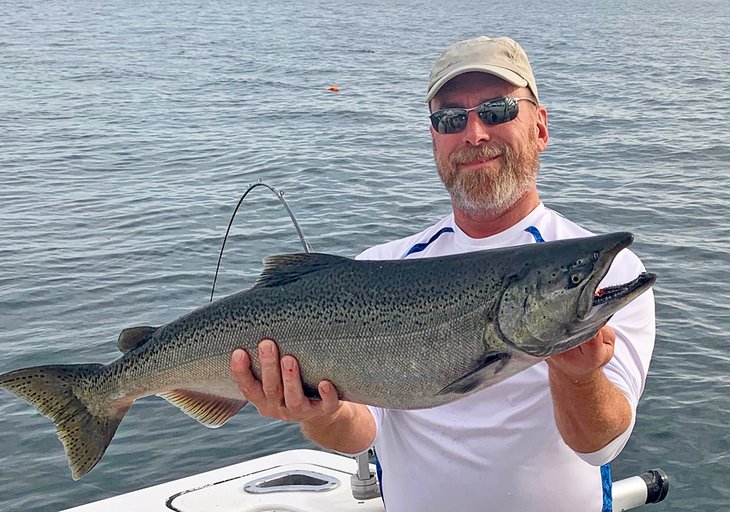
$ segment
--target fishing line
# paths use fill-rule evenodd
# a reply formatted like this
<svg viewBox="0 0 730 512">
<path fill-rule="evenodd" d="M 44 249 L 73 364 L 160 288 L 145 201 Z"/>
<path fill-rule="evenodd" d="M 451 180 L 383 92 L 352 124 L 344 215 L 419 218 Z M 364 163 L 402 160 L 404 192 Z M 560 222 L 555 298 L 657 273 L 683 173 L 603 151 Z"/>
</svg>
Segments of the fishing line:
<svg viewBox="0 0 730 512">
<path fill-rule="evenodd" d="M 249 185 L 246 191 L 244 192 L 234 210 L 228 225 L 222 244 L 215 273 L 211 291 L 210 302 L 213 301 L 214 292 L 225 246 L 228 237 L 236 215 L 242 203 L 251 190 L 257 187 L 262 186 L 270 190 L 279 200 L 283 205 L 288 213 L 297 232 L 303 248 L 306 253 L 312 252 L 311 246 L 306 240 L 293 212 L 284 198 L 284 191 L 280 191 L 260 180 L 257 183 Z"/>
</svg>

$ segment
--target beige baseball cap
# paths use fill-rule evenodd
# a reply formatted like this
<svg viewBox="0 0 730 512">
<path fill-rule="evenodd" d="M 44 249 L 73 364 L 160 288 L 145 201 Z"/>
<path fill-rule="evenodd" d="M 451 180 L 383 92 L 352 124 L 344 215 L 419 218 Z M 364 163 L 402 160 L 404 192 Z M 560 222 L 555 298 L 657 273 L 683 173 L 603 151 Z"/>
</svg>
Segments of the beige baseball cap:
<svg viewBox="0 0 730 512">
<path fill-rule="evenodd" d="M 446 83 L 457 76 L 469 72 L 484 72 L 498 77 L 516 86 L 523 87 L 527 86 L 539 102 L 536 82 L 527 55 L 521 46 L 511 38 L 505 37 L 492 38 L 485 36 L 479 36 L 474 38 L 456 42 L 445 49 L 434 63 L 430 76 L 426 102 L 428 103 Z"/>
</svg>

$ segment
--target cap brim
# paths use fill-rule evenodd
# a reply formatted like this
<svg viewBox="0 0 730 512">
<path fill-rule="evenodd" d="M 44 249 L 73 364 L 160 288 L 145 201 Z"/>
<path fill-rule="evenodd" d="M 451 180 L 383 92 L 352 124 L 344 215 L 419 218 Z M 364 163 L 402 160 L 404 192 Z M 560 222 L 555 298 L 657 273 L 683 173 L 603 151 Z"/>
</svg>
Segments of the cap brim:
<svg viewBox="0 0 730 512">
<path fill-rule="evenodd" d="M 519 75 L 510 70 L 501 67 L 493 66 L 464 66 L 466 67 L 455 68 L 435 82 L 429 89 L 425 102 L 428 103 L 447 82 L 460 75 L 470 72 L 483 72 L 497 77 L 513 85 L 520 87 L 524 87 L 528 86 L 528 82 Z"/>
</svg>

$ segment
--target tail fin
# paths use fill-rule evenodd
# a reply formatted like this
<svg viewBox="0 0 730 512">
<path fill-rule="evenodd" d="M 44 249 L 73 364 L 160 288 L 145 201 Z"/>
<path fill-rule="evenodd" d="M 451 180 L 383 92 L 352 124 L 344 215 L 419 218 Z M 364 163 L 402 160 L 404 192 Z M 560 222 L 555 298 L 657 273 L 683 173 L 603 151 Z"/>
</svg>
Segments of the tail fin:
<svg viewBox="0 0 730 512">
<path fill-rule="evenodd" d="M 114 435 L 121 420 L 131 405 L 131 401 L 127 403 L 112 405 L 101 400 L 95 401 L 95 396 L 88 385 L 83 385 L 87 378 L 99 372 L 103 365 L 97 364 L 82 364 L 80 365 L 59 365 L 41 366 L 16 370 L 0 375 L 0 386 L 28 402 L 54 421 L 60 441 L 62 441 L 74 480 L 78 480 L 94 467 L 100 460 Z"/>
</svg>

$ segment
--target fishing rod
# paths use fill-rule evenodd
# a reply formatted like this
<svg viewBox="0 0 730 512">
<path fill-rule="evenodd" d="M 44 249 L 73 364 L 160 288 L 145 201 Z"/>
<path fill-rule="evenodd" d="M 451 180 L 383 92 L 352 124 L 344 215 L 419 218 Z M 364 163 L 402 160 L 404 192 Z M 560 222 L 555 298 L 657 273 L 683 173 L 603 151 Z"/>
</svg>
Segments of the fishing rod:
<svg viewBox="0 0 730 512">
<path fill-rule="evenodd" d="M 283 190 L 278 190 L 259 179 L 257 183 L 250 184 L 239 200 L 231 216 L 222 244 L 216 268 L 211 291 L 210 302 L 212 302 L 216 283 L 226 243 L 236 215 L 240 207 L 247 196 L 252 190 L 260 186 L 269 189 L 279 200 L 286 210 L 297 232 L 304 251 L 308 254 L 312 252 L 311 246 L 305 238 L 298 222 L 291 208 L 285 199 Z"/>
</svg>

